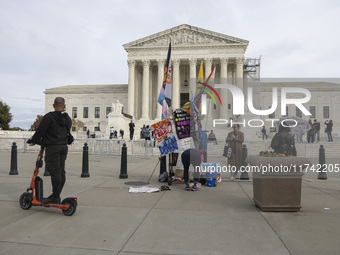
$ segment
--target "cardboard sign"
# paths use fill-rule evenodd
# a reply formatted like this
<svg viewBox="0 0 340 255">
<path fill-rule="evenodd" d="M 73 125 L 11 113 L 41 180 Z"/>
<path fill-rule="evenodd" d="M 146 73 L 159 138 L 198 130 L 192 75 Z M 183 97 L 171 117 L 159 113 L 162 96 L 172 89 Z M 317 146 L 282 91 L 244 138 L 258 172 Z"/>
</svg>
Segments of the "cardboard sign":
<svg viewBox="0 0 340 255">
<path fill-rule="evenodd" d="M 176 133 L 179 140 L 189 137 L 190 137 L 190 114 L 187 113 L 179 109 L 178 109 L 174 111 L 174 120 L 176 129 Z"/>
<path fill-rule="evenodd" d="M 177 140 L 172 128 L 172 125 L 168 118 L 163 120 L 152 125 L 151 126 L 152 129 L 154 133 L 160 153 L 163 157 L 164 156 L 179 149 L 178 148 Z"/>
</svg>

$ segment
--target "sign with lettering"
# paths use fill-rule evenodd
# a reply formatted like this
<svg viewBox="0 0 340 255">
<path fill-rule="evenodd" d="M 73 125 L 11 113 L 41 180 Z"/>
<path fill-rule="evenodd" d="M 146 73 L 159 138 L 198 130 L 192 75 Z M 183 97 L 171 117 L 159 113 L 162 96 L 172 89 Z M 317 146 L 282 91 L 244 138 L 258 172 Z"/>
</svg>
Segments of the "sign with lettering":
<svg viewBox="0 0 340 255">
<path fill-rule="evenodd" d="M 172 125 L 168 118 L 165 119 L 152 125 L 151 124 L 152 131 L 153 130 L 156 141 L 161 155 L 164 156 L 168 154 L 177 150 L 178 150 L 178 147 L 177 140 L 172 128 Z"/>
<path fill-rule="evenodd" d="M 174 111 L 174 119 L 176 131 L 177 136 L 179 140 L 189 137 L 190 137 L 190 114 L 187 113 L 179 109 L 178 109 Z"/>
</svg>

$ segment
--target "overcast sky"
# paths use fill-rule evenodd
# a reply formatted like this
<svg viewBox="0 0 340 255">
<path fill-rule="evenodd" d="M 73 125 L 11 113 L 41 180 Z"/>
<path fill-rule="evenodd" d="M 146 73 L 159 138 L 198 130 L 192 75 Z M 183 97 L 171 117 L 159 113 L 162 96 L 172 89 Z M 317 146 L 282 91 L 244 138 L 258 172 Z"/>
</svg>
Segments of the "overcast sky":
<svg viewBox="0 0 340 255">
<path fill-rule="evenodd" d="M 175 0 L 171 1 L 150 0 L 0 0 L 0 99 L 10 106 L 13 120 L 9 125 L 28 129 L 38 114 L 44 114 L 44 91 L 49 88 L 67 85 L 110 84 L 127 84 L 128 78 L 127 54 L 121 45 L 182 24 L 188 24 L 250 41 L 245 57 L 261 57 L 261 77 L 340 77 L 339 61 L 340 57 L 340 35 L 339 31 L 340 17 L 340 1 L 331 0 L 278 1 L 274 0 L 262 1 L 245 0 L 233 1 L 222 0 L 208 1 Z"/>
</svg>

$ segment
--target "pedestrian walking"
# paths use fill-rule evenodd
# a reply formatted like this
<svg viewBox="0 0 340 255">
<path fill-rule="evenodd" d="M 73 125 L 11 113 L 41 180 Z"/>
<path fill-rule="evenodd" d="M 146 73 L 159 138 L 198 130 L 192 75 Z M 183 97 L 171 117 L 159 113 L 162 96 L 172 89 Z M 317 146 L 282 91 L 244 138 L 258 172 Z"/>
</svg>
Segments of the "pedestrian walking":
<svg viewBox="0 0 340 255">
<path fill-rule="evenodd" d="M 328 138 L 328 142 L 333 142 L 332 131 L 333 124 L 332 120 L 326 120 L 325 123 L 326 127 L 326 131 Z"/>
</svg>

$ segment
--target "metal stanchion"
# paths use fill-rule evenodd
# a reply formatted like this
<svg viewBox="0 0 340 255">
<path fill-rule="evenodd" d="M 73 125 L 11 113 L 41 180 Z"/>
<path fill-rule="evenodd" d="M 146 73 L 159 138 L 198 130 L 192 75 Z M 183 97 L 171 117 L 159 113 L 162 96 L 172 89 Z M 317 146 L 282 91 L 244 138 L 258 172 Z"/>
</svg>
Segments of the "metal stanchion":
<svg viewBox="0 0 340 255">
<path fill-rule="evenodd" d="M 88 146 L 86 142 L 83 147 L 83 154 L 82 167 L 82 171 L 81 175 L 82 179 L 84 177 L 90 177 L 89 172 L 89 167 L 88 150 Z"/>
<path fill-rule="evenodd" d="M 318 175 L 318 179 L 326 180 L 327 178 L 326 171 L 327 171 L 325 163 L 326 163 L 325 158 L 325 149 L 323 145 L 320 145 L 319 152 L 319 163 L 321 167 L 319 171 L 320 171 Z"/>
<path fill-rule="evenodd" d="M 245 166 L 246 168 L 247 164 L 245 160 L 246 160 L 247 156 L 247 148 L 245 144 L 243 144 L 242 151 L 242 165 L 244 168 L 242 172 L 241 173 L 240 180 L 249 180 L 248 171 L 246 171 Z"/>
<path fill-rule="evenodd" d="M 121 179 L 125 179 L 128 178 L 127 169 L 127 148 L 125 143 L 124 143 L 122 148 L 121 159 L 121 166 L 119 178 Z"/>
<path fill-rule="evenodd" d="M 17 164 L 17 146 L 15 142 L 13 142 L 11 152 L 11 159 L 10 170 L 9 175 L 18 175 Z"/>
</svg>

